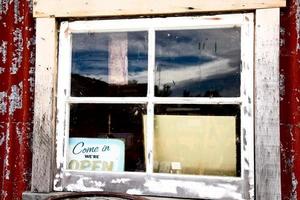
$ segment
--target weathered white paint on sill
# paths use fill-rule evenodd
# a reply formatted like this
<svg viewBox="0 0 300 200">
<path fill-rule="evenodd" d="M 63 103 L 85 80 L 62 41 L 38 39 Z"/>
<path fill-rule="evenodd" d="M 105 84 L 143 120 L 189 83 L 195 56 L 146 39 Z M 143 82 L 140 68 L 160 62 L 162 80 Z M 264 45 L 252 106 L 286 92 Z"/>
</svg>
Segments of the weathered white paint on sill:
<svg viewBox="0 0 300 200">
<path fill-rule="evenodd" d="M 99 191 L 105 188 L 105 191 L 118 192 L 130 192 L 131 194 L 146 195 L 155 195 L 173 197 L 198 198 L 229 199 L 242 199 L 242 179 L 240 178 L 230 177 L 200 176 L 183 175 L 161 174 L 150 174 L 146 173 L 124 172 L 115 173 L 103 172 L 97 172 L 102 176 L 97 176 L 94 172 L 68 171 L 64 177 L 64 188 L 73 191 L 84 191 L 87 187 L 94 188 L 98 187 L 93 183 L 106 183 L 105 187 L 99 187 Z M 116 181 L 111 180 L 123 179 L 128 180 L 121 184 Z M 80 187 L 75 186 L 76 183 L 85 184 Z"/>
</svg>

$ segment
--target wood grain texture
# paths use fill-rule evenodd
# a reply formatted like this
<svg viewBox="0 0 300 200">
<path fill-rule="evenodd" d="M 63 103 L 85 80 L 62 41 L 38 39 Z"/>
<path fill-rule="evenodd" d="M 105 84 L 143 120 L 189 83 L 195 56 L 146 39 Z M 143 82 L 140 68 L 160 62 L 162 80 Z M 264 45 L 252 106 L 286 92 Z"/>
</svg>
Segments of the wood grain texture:
<svg viewBox="0 0 300 200">
<path fill-rule="evenodd" d="M 97 191 L 118 192 L 136 195 L 155 196 L 162 197 L 179 198 L 194 199 L 192 198 L 200 199 L 229 200 L 239 200 L 243 199 L 241 193 L 243 189 L 243 179 L 236 177 L 230 177 L 222 178 L 211 176 L 204 177 L 198 176 L 176 176 L 167 174 L 159 173 L 148 174 L 142 173 L 123 172 L 105 173 L 98 174 L 81 171 L 72 171 L 72 173 L 66 172 L 63 173 L 63 191 L 76 191 L 81 192 L 93 189 L 97 189 Z M 82 184 L 77 184 L 75 183 L 84 183 Z"/>
<path fill-rule="evenodd" d="M 56 77 L 57 66 L 56 62 L 57 58 L 56 52 L 57 47 L 56 36 L 56 23 L 54 18 L 44 18 L 42 19 L 37 19 L 36 24 L 36 69 L 35 74 L 36 78 L 35 85 L 35 94 L 34 117 L 33 146 L 32 178 L 32 186 L 31 190 L 37 192 L 49 192 L 52 190 L 53 180 L 53 175 L 55 150 L 54 146 L 55 136 L 55 99 Z"/>
<path fill-rule="evenodd" d="M 215 1 L 207 0 L 165 0 L 157 2 L 158 1 L 140 0 L 113 0 L 109 1 L 93 0 L 34 0 L 34 17 L 47 17 L 51 16 L 58 17 L 76 17 L 99 16 L 113 16 L 136 15 L 172 14 L 175 13 L 190 13 L 214 11 L 252 10 L 259 8 L 273 8 L 285 6 L 287 0 L 213 0 Z"/>
<path fill-rule="evenodd" d="M 281 199 L 280 168 L 280 157 L 279 108 L 279 9 L 262 9 L 256 11 L 255 56 L 255 105 L 255 159 L 256 181 L 256 200 L 263 200 L 268 199 L 277 200 Z"/>
</svg>

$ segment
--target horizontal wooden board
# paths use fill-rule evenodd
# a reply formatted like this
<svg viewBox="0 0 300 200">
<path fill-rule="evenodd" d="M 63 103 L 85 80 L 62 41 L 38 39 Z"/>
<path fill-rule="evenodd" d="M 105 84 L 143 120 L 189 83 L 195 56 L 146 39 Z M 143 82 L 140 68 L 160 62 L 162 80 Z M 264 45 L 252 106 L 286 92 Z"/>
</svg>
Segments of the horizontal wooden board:
<svg viewBox="0 0 300 200">
<path fill-rule="evenodd" d="M 262 8 L 271 8 L 284 7 L 286 4 L 286 0 L 213 0 L 164 0 L 157 2 L 158 1 L 140 0 L 112 0 L 108 1 L 98 0 L 34 0 L 34 17 L 80 17 L 111 16 L 138 15 L 172 14 L 179 13 L 215 12 L 216 11 L 225 11 L 248 10 Z"/>
</svg>

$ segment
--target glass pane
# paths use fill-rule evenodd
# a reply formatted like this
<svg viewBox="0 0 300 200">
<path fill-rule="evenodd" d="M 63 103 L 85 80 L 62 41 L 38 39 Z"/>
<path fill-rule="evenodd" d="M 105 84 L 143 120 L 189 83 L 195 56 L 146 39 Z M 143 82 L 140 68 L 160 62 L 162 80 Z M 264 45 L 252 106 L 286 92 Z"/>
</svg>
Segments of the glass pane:
<svg viewBox="0 0 300 200">
<path fill-rule="evenodd" d="M 161 173 L 191 174 L 196 175 L 240 176 L 240 145 L 239 141 L 240 133 L 240 114 L 238 105 L 155 105 L 154 148 L 154 172 Z"/>
<path fill-rule="evenodd" d="M 95 96 L 104 97 L 113 96 L 117 97 L 130 96 L 146 96 L 147 90 L 147 78 L 148 48 L 148 43 L 147 32 L 125 32 L 121 33 L 80 33 L 72 35 L 72 66 L 71 89 L 71 95 L 80 97 L 84 96 L 97 97 Z"/>
<path fill-rule="evenodd" d="M 69 144 L 69 153 L 68 164 L 70 169 L 92 170 L 107 171 L 111 171 L 113 164 L 123 165 L 119 163 L 124 161 L 124 166 L 112 171 L 145 171 L 144 147 L 143 128 L 143 115 L 145 115 L 147 110 L 146 105 L 138 104 L 71 104 L 70 113 L 70 118 L 69 135 L 70 139 Z M 118 159 L 117 163 L 110 162 L 103 167 L 101 167 L 102 158 L 103 159 L 109 160 L 109 157 Z M 69 164 L 73 160 L 75 160 L 73 164 Z M 82 161 L 87 159 L 87 162 Z M 121 158 L 123 154 L 125 157 Z M 79 155 L 73 155 L 74 153 Z"/>
<path fill-rule="evenodd" d="M 156 31 L 156 61 L 155 84 L 155 95 L 162 97 L 236 97 L 240 96 L 240 71 L 241 49 L 240 28 L 224 28 L 220 29 L 183 30 Z"/>
</svg>

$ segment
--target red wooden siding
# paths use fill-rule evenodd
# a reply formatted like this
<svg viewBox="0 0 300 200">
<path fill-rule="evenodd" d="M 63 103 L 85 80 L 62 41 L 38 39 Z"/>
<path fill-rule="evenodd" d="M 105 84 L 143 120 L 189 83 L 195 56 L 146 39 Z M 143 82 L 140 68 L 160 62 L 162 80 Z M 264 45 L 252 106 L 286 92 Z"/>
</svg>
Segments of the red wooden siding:
<svg viewBox="0 0 300 200">
<path fill-rule="evenodd" d="M 34 48 L 35 44 L 34 31 L 34 22 L 32 16 L 32 4 L 30 0 L 15 0 L 11 1 L 5 0 L 0 0 L 0 189 L 1 199 L 6 200 L 14 200 L 21 199 L 22 192 L 29 189 L 31 173 L 31 142 L 33 107 L 34 73 Z"/>
<path fill-rule="evenodd" d="M 299 30 L 300 26 L 300 0 L 288 0 L 287 3 L 288 3 L 287 7 L 281 10 L 281 53 L 280 57 L 281 89 L 280 119 L 281 121 L 281 148 L 282 194 L 282 200 L 293 200 L 300 199 L 300 186 L 299 188 L 300 180 L 300 34 Z"/>
</svg>

